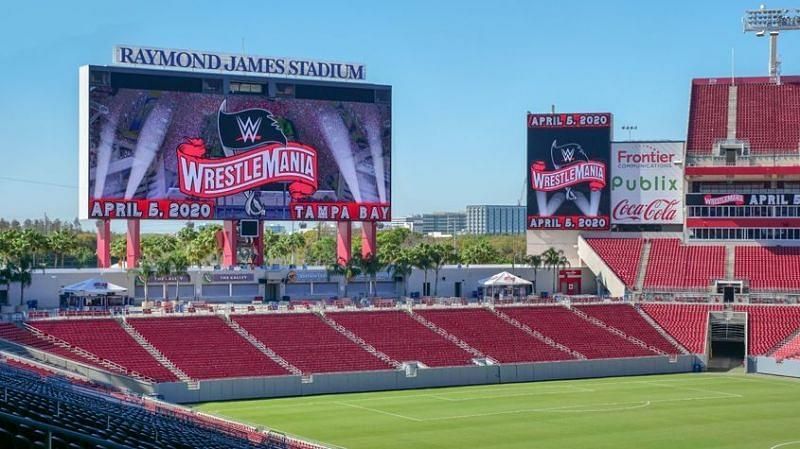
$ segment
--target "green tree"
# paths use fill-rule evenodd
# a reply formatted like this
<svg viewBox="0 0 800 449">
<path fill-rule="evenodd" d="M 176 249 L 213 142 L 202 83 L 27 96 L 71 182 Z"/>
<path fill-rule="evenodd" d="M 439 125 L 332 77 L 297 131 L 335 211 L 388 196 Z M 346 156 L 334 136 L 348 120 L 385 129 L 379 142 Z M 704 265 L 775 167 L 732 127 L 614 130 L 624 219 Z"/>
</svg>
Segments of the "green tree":
<svg viewBox="0 0 800 449">
<path fill-rule="evenodd" d="M 535 295 L 537 292 L 537 282 L 536 282 L 538 270 L 542 267 L 543 263 L 543 255 L 530 255 L 525 258 L 526 263 L 529 267 L 533 269 L 533 291 Z"/>
<path fill-rule="evenodd" d="M 459 260 L 458 255 L 453 247 L 449 245 L 438 243 L 431 245 L 432 252 L 431 250 L 430 255 L 431 267 L 433 270 L 435 275 L 434 286 L 434 296 L 438 296 L 438 290 L 439 272 L 444 265 L 451 263 L 455 263 Z"/>
<path fill-rule="evenodd" d="M 333 236 L 323 236 L 314 241 L 307 247 L 306 256 L 306 263 L 310 262 L 319 265 L 330 266 L 336 263 L 336 242 Z"/>
<path fill-rule="evenodd" d="M 374 296 L 374 287 L 376 280 L 377 273 L 382 271 L 388 266 L 378 257 L 373 255 L 367 256 L 369 257 L 358 258 L 359 266 L 360 270 L 368 277 L 368 296 Z"/>
<path fill-rule="evenodd" d="M 139 267 L 133 270 L 134 275 L 142 282 L 144 291 L 144 299 L 146 302 L 149 298 L 148 291 L 148 284 L 150 279 L 155 273 L 155 267 L 153 263 L 149 260 L 145 258 L 141 258 L 139 262 Z"/>
<path fill-rule="evenodd" d="M 335 263 L 326 267 L 329 275 L 338 275 L 342 276 L 344 289 L 343 294 L 344 297 L 348 297 L 348 286 L 350 281 L 361 273 L 361 263 L 360 256 L 356 255 L 343 264 Z"/>
<path fill-rule="evenodd" d="M 95 253 L 91 250 L 84 247 L 80 247 L 76 252 L 76 263 L 78 268 L 88 267 L 91 263 L 95 256 Z"/>
<path fill-rule="evenodd" d="M 112 237 L 110 245 L 110 253 L 112 257 L 116 259 L 120 266 L 124 266 L 126 261 L 127 255 L 127 239 L 126 235 L 119 234 Z"/>
<path fill-rule="evenodd" d="M 496 263 L 499 257 L 498 253 L 491 245 L 487 239 L 481 238 L 482 239 L 473 240 L 463 245 L 461 251 L 460 258 L 463 263 L 470 264 L 485 264 Z"/>
<path fill-rule="evenodd" d="M 42 253 L 49 251 L 48 238 L 40 232 L 32 228 L 27 228 L 19 236 L 17 244 L 17 249 L 20 255 L 26 254 L 30 256 L 30 267 L 37 267 L 37 256 Z M 41 264 L 41 259 L 39 261 Z"/>
<path fill-rule="evenodd" d="M 552 275 L 552 291 L 555 292 L 556 282 L 556 277 L 557 279 L 556 270 L 567 261 L 562 250 L 557 250 L 552 247 L 545 251 L 542 255 L 542 261 L 544 265 L 551 271 Z"/>
<path fill-rule="evenodd" d="M 49 248 L 55 254 L 54 266 L 59 266 L 59 261 L 62 268 L 64 265 L 64 257 L 67 255 L 72 254 L 78 249 L 78 241 L 76 233 L 65 228 L 52 233 L 47 237 L 49 242 Z"/>
<path fill-rule="evenodd" d="M 408 277 L 410 276 L 414 267 L 414 258 L 412 250 L 404 248 L 399 250 L 399 251 L 394 258 L 388 268 L 393 276 L 402 276 L 403 280 L 403 296 L 407 296 Z"/>
<path fill-rule="evenodd" d="M 433 256 L 432 254 L 433 250 L 431 245 L 423 242 L 414 247 L 411 253 L 413 260 L 413 266 L 418 269 L 422 270 L 424 274 L 423 289 L 423 294 L 426 293 L 424 287 L 428 282 L 428 272 L 433 268 Z"/>
</svg>

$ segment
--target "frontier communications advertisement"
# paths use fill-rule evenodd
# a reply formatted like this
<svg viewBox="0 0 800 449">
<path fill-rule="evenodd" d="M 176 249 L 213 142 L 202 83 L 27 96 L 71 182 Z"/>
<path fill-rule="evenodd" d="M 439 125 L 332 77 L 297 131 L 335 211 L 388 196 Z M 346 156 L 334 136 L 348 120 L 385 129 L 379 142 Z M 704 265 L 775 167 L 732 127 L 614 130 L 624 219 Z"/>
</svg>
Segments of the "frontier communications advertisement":
<svg viewBox="0 0 800 449">
<path fill-rule="evenodd" d="M 86 98 L 81 112 L 87 138 L 82 152 L 82 196 L 86 209 L 85 218 L 195 219 L 245 219 L 317 221 L 389 221 L 391 217 L 391 107 L 388 94 L 384 102 L 353 101 L 347 101 L 339 92 L 336 100 L 285 98 L 249 93 L 225 94 L 115 86 L 113 81 L 105 86 L 84 86 Z M 315 85 L 316 98 L 325 98 L 325 87 Z"/>
<path fill-rule="evenodd" d="M 611 113 L 573 113 L 569 114 L 528 114 L 527 120 L 528 174 L 528 190 L 527 201 L 528 229 L 569 230 L 604 230 L 610 228 L 609 209 L 610 200 L 609 183 L 609 164 L 612 118 Z"/>
<path fill-rule="evenodd" d="M 683 224 L 683 166 L 679 163 L 683 160 L 684 142 L 616 142 L 612 144 L 611 189 L 611 216 L 613 224 Z"/>
</svg>

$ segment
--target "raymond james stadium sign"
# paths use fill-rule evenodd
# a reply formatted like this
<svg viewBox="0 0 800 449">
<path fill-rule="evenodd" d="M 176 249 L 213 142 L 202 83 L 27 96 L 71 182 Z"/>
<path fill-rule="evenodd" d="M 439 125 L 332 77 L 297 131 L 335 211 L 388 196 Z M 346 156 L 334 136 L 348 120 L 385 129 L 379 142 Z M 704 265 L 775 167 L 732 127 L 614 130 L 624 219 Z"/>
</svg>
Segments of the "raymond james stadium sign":
<svg viewBox="0 0 800 449">
<path fill-rule="evenodd" d="M 362 81 L 366 79 L 366 68 L 364 64 L 312 60 L 199 51 L 179 49 L 117 45 L 114 49 L 113 64 L 138 67 L 209 72 L 287 77 L 316 78 L 355 81 Z"/>
</svg>

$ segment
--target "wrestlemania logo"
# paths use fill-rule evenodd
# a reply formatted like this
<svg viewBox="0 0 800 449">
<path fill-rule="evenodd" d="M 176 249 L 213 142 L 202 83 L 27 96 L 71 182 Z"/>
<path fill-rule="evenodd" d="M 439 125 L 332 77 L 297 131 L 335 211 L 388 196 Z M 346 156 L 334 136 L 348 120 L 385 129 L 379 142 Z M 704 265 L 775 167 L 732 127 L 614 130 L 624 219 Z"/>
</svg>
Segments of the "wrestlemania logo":
<svg viewBox="0 0 800 449">
<path fill-rule="evenodd" d="M 552 216 L 565 201 L 572 201 L 585 216 L 594 216 L 598 214 L 600 196 L 606 184 L 606 163 L 590 160 L 581 145 L 576 143 L 568 143 L 560 146 L 555 139 L 551 144 L 550 155 L 553 170 L 546 170 L 546 161 L 535 161 L 531 166 L 531 188 L 536 191 L 537 206 L 541 216 Z M 585 183 L 589 185 L 590 194 L 588 198 L 584 193 L 573 189 L 574 186 Z M 557 192 L 550 198 L 546 197 L 548 192 Z"/>
<path fill-rule="evenodd" d="M 199 137 L 186 138 L 177 148 L 179 188 L 182 193 L 194 197 L 210 199 L 246 192 L 246 210 L 249 215 L 261 215 L 263 208 L 252 190 L 264 185 L 282 182 L 288 183 L 288 191 L 294 201 L 312 195 L 318 188 L 317 153 L 314 148 L 300 143 L 288 141 L 280 126 L 270 111 L 256 108 L 233 112 L 224 112 L 226 102 L 222 101 L 218 113 L 218 129 L 220 141 L 228 156 L 208 159 L 205 141 Z"/>
</svg>

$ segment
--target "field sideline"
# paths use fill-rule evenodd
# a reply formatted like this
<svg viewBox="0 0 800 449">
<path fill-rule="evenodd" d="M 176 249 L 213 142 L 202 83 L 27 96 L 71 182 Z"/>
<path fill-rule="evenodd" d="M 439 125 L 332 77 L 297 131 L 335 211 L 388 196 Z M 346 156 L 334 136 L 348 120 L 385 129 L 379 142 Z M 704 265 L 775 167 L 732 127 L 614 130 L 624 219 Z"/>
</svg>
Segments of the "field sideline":
<svg viewBox="0 0 800 449">
<path fill-rule="evenodd" d="M 348 449 L 387 448 L 459 448 L 464 447 L 538 449 L 590 448 L 653 448 L 800 449 L 800 381 L 754 375 L 681 374 L 578 380 L 333 395 L 279 399 L 207 403 L 196 405 L 198 410 L 255 425 L 260 425 Z"/>
</svg>

